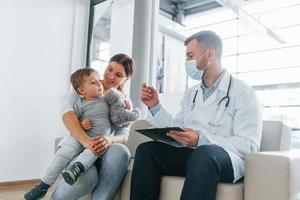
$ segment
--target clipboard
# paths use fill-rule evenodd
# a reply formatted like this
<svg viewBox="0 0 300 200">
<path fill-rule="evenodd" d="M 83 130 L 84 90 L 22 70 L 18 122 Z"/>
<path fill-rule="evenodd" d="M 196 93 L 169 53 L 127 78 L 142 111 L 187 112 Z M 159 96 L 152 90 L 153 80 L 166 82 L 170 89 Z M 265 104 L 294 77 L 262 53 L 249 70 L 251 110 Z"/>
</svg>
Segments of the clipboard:
<svg viewBox="0 0 300 200">
<path fill-rule="evenodd" d="M 177 141 L 172 138 L 168 136 L 167 137 L 167 132 L 168 133 L 173 130 L 179 131 L 183 131 L 184 130 L 179 127 L 168 127 L 164 128 L 156 128 L 138 129 L 134 130 L 156 141 L 159 141 L 172 145 L 172 146 L 181 147 L 181 144 L 177 142 Z"/>
</svg>

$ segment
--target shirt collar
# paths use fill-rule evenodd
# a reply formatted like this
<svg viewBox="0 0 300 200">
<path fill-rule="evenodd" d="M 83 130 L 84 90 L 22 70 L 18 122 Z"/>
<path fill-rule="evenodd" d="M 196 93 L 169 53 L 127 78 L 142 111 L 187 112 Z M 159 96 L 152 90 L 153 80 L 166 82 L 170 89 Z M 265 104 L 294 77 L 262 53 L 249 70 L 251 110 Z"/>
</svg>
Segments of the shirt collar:
<svg viewBox="0 0 300 200">
<path fill-rule="evenodd" d="M 224 81 L 221 81 L 227 78 L 223 77 L 230 74 L 224 69 L 220 76 L 218 78 L 213 84 L 211 87 L 207 88 L 204 83 L 202 79 L 200 86 L 203 90 L 204 90 L 216 88 L 219 90 L 225 91 L 225 93 L 227 89 L 226 88 L 228 87 L 221 87 L 224 85 Z"/>
</svg>

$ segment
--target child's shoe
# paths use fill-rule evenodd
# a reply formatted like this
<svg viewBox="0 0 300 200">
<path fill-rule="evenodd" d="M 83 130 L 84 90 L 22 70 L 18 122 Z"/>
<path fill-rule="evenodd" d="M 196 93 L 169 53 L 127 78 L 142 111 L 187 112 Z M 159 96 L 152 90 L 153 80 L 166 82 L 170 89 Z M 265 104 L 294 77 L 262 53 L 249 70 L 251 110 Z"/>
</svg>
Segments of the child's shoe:
<svg viewBox="0 0 300 200">
<path fill-rule="evenodd" d="M 62 173 L 63 179 L 64 177 L 65 182 L 71 185 L 72 185 L 76 182 L 78 178 L 81 174 L 83 171 L 84 173 L 84 166 L 79 162 L 75 162 L 71 167 L 70 169 L 66 170 L 65 169 Z"/>
<path fill-rule="evenodd" d="M 43 182 L 41 182 L 41 183 L 33 188 L 28 192 L 24 195 L 24 199 L 27 200 L 39 200 L 43 198 L 46 194 L 50 185 L 46 184 Z"/>
</svg>

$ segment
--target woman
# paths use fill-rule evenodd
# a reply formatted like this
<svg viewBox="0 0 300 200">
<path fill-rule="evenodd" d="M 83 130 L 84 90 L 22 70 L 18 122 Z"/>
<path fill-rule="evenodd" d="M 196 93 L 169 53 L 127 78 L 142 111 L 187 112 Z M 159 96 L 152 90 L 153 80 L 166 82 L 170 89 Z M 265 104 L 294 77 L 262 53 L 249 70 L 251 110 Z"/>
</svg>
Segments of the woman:
<svg viewBox="0 0 300 200">
<path fill-rule="evenodd" d="M 68 199 L 69 200 L 77 199 L 86 194 L 92 192 L 92 200 L 112 199 L 119 186 L 122 181 L 130 162 L 130 152 L 124 144 L 128 138 L 129 128 L 124 128 L 116 129 L 112 135 L 103 137 L 102 135 L 95 138 L 90 138 L 82 128 L 78 119 L 73 109 L 73 104 L 78 97 L 74 92 L 69 97 L 68 103 L 63 110 L 63 121 L 66 127 L 75 138 L 80 141 L 83 146 L 90 149 L 96 154 L 101 156 L 98 160 L 97 164 L 88 169 L 77 181 L 74 185 L 69 185 L 62 181 L 61 181 L 51 197 L 52 200 Z M 116 88 L 121 91 L 123 91 L 124 84 L 132 75 L 135 69 L 134 61 L 128 56 L 124 54 L 117 54 L 111 58 L 107 67 L 104 73 L 104 79 L 101 81 L 104 89 L 104 93 L 106 93 L 112 88 Z M 126 108 L 130 109 L 131 105 L 129 101 L 125 101 Z M 90 125 L 86 125 L 87 128 Z"/>
</svg>

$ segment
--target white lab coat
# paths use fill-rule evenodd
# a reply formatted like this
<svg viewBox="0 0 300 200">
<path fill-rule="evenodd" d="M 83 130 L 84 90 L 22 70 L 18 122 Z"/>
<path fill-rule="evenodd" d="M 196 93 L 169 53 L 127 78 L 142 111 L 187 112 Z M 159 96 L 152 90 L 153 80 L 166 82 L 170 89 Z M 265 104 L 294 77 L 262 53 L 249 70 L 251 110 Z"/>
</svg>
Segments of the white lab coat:
<svg viewBox="0 0 300 200">
<path fill-rule="evenodd" d="M 234 172 L 234 182 L 244 176 L 245 166 L 245 158 L 248 153 L 259 151 L 262 127 L 262 118 L 261 107 L 256 96 L 254 89 L 247 85 L 243 82 L 233 77 L 230 88 L 229 93 L 230 100 L 227 108 L 225 108 L 226 101 L 222 101 L 218 108 L 218 104 L 223 97 L 226 96 L 228 85 L 229 85 L 230 75 L 226 70 L 217 89 L 204 103 L 203 100 L 203 93 L 200 87 L 201 83 L 198 84 L 186 91 L 181 102 L 181 111 L 173 118 L 163 107 L 153 116 L 149 113 L 147 119 L 154 127 L 178 126 L 186 128 L 191 128 L 195 130 L 199 133 L 199 138 L 198 145 L 207 144 L 214 144 L 223 148 L 230 156 Z M 194 107 L 192 104 L 197 89 L 198 91 Z"/>
</svg>

